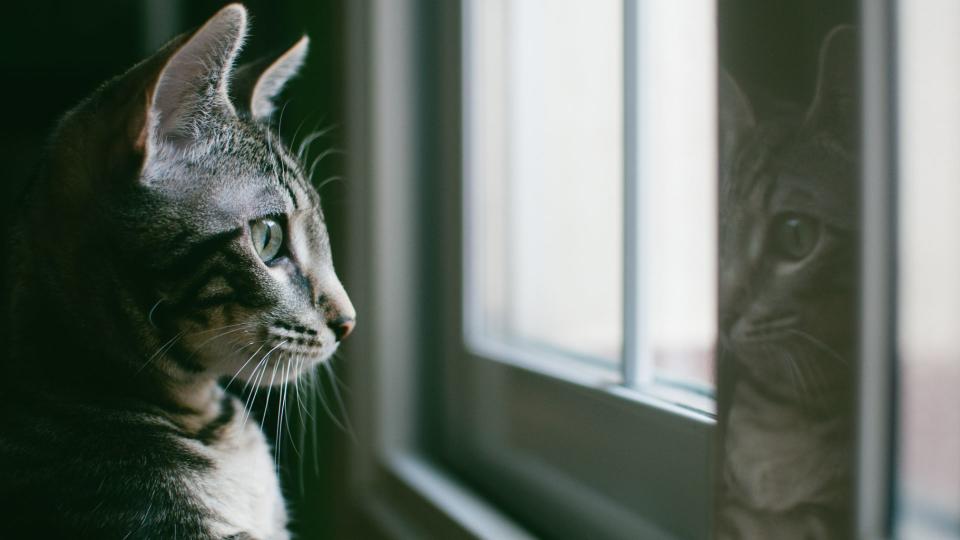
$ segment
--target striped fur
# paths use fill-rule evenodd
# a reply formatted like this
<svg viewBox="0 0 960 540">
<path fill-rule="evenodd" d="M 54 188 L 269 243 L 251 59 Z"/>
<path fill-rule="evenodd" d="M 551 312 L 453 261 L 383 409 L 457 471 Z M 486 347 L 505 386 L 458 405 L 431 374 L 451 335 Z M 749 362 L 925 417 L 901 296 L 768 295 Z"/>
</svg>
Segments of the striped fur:
<svg viewBox="0 0 960 540">
<path fill-rule="evenodd" d="M 0 384 L 0 534 L 1 538 L 287 538 L 286 512 L 266 439 L 243 403 L 221 389 L 225 382 L 250 388 L 284 385 L 331 357 L 356 315 L 335 273 L 319 198 L 298 159 L 269 127 L 269 102 L 304 60 L 306 38 L 272 64 L 237 69 L 239 93 L 229 94 L 234 61 L 246 34 L 246 10 L 230 4 L 194 33 L 176 38 L 161 51 L 105 85 L 65 116 L 50 139 L 48 158 L 20 201 L 7 251 L 10 255 L 3 325 L 3 378 Z M 285 239 L 277 258 L 263 262 L 250 239 L 250 222 L 269 217 L 282 225 Z"/>
<path fill-rule="evenodd" d="M 851 535 L 854 362 L 856 342 L 856 238 L 857 222 L 856 79 L 855 38 L 852 28 L 837 28 L 825 39 L 816 96 L 806 115 L 782 106 L 782 116 L 756 124 L 744 95 L 728 77 L 721 80 L 723 174 L 721 188 L 720 354 L 718 363 L 719 465 L 717 503 L 717 539 L 845 539 Z"/>
</svg>

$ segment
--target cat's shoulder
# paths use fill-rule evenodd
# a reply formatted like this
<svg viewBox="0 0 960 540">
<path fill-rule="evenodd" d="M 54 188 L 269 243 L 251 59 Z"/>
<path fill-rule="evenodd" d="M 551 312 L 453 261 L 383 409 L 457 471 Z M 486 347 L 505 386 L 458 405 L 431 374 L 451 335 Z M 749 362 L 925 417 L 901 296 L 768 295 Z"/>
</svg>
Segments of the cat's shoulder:
<svg viewBox="0 0 960 540">
<path fill-rule="evenodd" d="M 224 396 L 220 403 L 220 413 L 195 429 L 186 429 L 168 416 L 150 408 L 120 408 L 107 404 L 74 402 L 27 393 L 0 398 L 0 511 L 9 519 L 0 519 L 0 537 L 17 537 L 23 532 L 49 532 L 53 537 L 100 538 L 130 534 L 129 538 L 148 537 L 223 538 L 245 534 L 255 538 L 286 538 L 286 511 L 266 440 L 255 418 L 247 416 L 241 403 L 234 396 Z"/>
</svg>

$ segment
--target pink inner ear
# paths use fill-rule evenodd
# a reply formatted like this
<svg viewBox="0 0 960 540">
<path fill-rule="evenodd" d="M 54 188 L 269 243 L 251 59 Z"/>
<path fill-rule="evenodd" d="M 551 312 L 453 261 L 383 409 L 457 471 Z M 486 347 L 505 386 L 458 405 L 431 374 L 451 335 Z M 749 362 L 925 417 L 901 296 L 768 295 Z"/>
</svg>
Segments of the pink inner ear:
<svg viewBox="0 0 960 540">
<path fill-rule="evenodd" d="M 227 97 L 227 84 L 231 68 L 246 35 L 247 12 L 240 4 L 231 4 L 222 9 L 197 30 L 180 49 L 175 52 L 161 72 L 153 92 L 152 105 L 150 109 L 156 135 L 163 137 L 189 135 L 197 119 L 197 113 L 216 107 L 225 107 L 232 113 L 233 109 Z"/>
</svg>

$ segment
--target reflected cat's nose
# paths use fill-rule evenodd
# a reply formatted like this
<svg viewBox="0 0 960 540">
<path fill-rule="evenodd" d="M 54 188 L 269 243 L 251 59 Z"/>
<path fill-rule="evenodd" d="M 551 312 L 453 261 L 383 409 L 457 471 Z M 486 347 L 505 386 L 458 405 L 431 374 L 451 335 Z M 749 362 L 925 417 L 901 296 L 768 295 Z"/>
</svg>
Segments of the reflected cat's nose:
<svg viewBox="0 0 960 540">
<path fill-rule="evenodd" d="M 334 332 L 337 341 L 341 341 L 347 337 L 352 331 L 355 325 L 355 319 L 347 317 L 342 317 L 328 323 L 329 328 Z"/>
</svg>

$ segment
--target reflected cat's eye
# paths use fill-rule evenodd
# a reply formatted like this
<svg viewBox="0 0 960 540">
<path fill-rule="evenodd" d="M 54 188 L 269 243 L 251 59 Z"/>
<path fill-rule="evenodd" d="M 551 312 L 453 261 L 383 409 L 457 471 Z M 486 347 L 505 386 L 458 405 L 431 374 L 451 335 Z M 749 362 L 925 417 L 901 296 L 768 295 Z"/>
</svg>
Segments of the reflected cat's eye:
<svg viewBox="0 0 960 540">
<path fill-rule="evenodd" d="M 797 214 L 785 214 L 776 218 L 773 223 L 772 234 L 772 248 L 777 254 L 786 259 L 796 261 L 801 260 L 811 253 L 817 244 L 819 233 L 819 227 L 817 221 L 811 217 Z"/>
<path fill-rule="evenodd" d="M 251 237 L 254 248 L 260 258 L 265 262 L 269 262 L 276 258 L 280 251 L 283 245 L 283 230 L 280 224 L 274 219 L 266 218 L 251 222 L 250 227 Z"/>
</svg>

